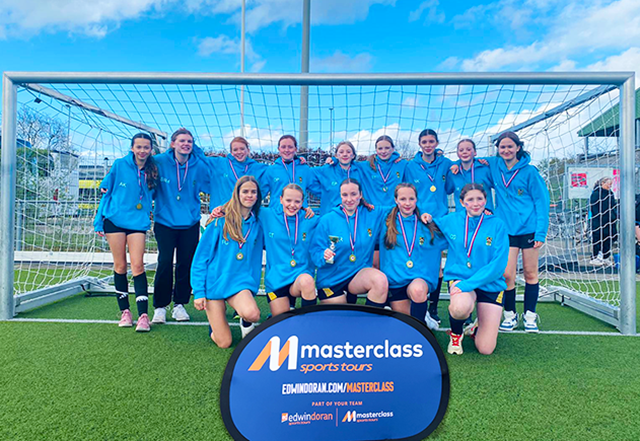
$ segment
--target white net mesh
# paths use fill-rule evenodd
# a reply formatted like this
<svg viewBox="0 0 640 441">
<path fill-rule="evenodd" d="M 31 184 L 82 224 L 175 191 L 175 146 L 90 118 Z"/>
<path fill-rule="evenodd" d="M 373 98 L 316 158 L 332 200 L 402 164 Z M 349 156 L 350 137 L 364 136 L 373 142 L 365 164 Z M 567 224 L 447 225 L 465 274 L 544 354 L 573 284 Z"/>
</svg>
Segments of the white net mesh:
<svg viewBox="0 0 640 441">
<path fill-rule="evenodd" d="M 342 140 L 351 140 L 361 156 L 373 153 L 375 139 L 383 133 L 392 137 L 400 154 L 410 159 L 417 152 L 419 131 L 430 127 L 438 132 L 442 151 L 455 161 L 457 140 L 468 136 L 478 144 L 478 157 L 494 154 L 488 137 L 535 118 L 540 119 L 517 130 L 548 185 L 552 198 L 550 236 L 541 254 L 541 278 L 543 286 L 562 286 L 616 306 L 619 302 L 619 283 L 616 266 L 589 264 L 593 257 L 588 198 L 596 180 L 609 175 L 613 180 L 613 192 L 617 191 L 618 150 L 616 137 L 597 137 L 608 133 L 599 126 L 617 125 L 617 116 L 607 116 L 618 103 L 618 89 L 592 86 L 522 85 L 408 86 L 309 86 L 309 119 L 307 155 L 312 166 L 323 162 L 331 146 Z M 19 137 L 18 161 L 16 221 L 16 293 L 22 293 L 83 276 L 109 274 L 110 260 L 106 242 L 93 233 L 92 222 L 99 198 L 96 188 L 113 160 L 127 153 L 131 136 L 140 129 L 24 87 L 19 87 Z M 244 135 L 250 142 L 254 160 L 272 161 L 279 136 L 299 133 L 300 86 L 244 86 L 244 124 L 241 128 L 241 85 L 44 84 L 40 85 L 103 110 L 167 133 L 184 126 L 194 133 L 196 143 L 209 153 L 224 154 L 233 136 Z M 38 137 L 20 125 L 30 118 L 48 123 L 48 130 L 38 129 Z M 150 235 L 149 254 L 153 258 L 156 243 Z M 583 102 L 571 102 L 589 93 L 593 96 Z M 612 242 L 611 257 L 618 251 Z"/>
</svg>

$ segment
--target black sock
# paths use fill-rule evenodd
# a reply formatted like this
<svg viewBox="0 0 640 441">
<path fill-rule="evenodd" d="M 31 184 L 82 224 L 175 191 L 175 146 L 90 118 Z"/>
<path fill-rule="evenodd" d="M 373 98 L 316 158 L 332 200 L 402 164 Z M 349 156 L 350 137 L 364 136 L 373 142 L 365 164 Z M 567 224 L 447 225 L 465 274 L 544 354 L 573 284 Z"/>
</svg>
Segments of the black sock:
<svg viewBox="0 0 640 441">
<path fill-rule="evenodd" d="M 346 295 L 348 304 L 356 304 L 358 299 L 358 297 L 356 294 L 348 293 Z"/>
<path fill-rule="evenodd" d="M 377 303 L 367 298 L 365 304 L 365 305 L 370 306 L 381 308 L 383 308 L 385 307 L 385 303 Z"/>
<path fill-rule="evenodd" d="M 412 301 L 411 303 L 411 307 L 410 312 L 411 316 L 423 322 L 425 322 L 425 318 L 427 310 L 427 301 L 421 303 L 417 303 Z"/>
<path fill-rule="evenodd" d="M 455 319 L 450 315 L 449 314 L 450 320 L 450 325 L 452 333 L 460 335 L 463 333 L 463 329 L 464 321 L 466 320 L 461 320 Z"/>
<path fill-rule="evenodd" d="M 443 277 L 439 277 L 437 286 L 436 287 L 434 291 L 429 293 L 429 297 L 430 303 L 429 308 L 429 312 L 433 311 L 437 313 L 437 309 L 441 290 L 443 281 Z"/>
<path fill-rule="evenodd" d="M 290 296 L 289 297 L 290 308 L 295 308 L 296 306 L 296 297 Z"/>
<path fill-rule="evenodd" d="M 241 326 L 245 327 L 249 327 L 254 323 L 249 322 L 244 319 L 241 319 Z"/>
<path fill-rule="evenodd" d="M 126 273 L 124 274 L 119 274 L 114 271 L 114 282 L 119 310 L 123 311 L 130 308 L 128 296 L 128 282 Z"/>
<path fill-rule="evenodd" d="M 301 298 L 301 307 L 312 306 L 317 304 L 317 299 L 314 298 L 313 300 L 307 300 L 303 298 Z"/>
<path fill-rule="evenodd" d="M 534 284 L 526 284 L 524 292 L 524 312 L 528 311 L 535 312 L 538 299 L 539 295 L 539 283 Z"/>
<path fill-rule="evenodd" d="M 504 291 L 504 307 L 505 311 L 517 312 L 516 311 L 516 288 L 512 288 L 514 289 L 508 289 Z"/>
<path fill-rule="evenodd" d="M 139 316 L 143 314 L 147 314 L 148 310 L 148 284 L 146 276 L 146 271 L 142 273 L 133 277 L 135 294 L 136 294 L 136 304 Z"/>
</svg>

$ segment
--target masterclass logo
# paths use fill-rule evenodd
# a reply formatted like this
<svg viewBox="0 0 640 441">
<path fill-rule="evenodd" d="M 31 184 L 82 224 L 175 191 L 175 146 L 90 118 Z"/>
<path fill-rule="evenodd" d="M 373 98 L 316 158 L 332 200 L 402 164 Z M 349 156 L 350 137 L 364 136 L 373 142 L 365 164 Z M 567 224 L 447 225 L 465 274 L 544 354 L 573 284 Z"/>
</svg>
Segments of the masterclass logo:
<svg viewBox="0 0 640 441">
<path fill-rule="evenodd" d="M 393 418 L 395 414 L 391 411 L 365 412 L 359 412 L 352 410 L 347 412 L 342 419 L 342 423 L 357 423 L 374 422 L 378 421 L 382 418 Z"/>
<path fill-rule="evenodd" d="M 311 344 L 300 345 L 298 336 L 292 334 L 281 349 L 281 338 L 273 335 L 251 365 L 247 371 L 258 371 L 262 369 L 267 360 L 269 360 L 269 370 L 278 371 L 287 359 L 287 370 L 297 370 L 298 358 L 305 359 L 329 359 L 333 360 L 348 359 L 367 359 L 374 358 L 378 359 L 419 358 L 423 356 L 422 344 L 392 344 L 388 339 L 381 343 L 376 344 L 352 345 L 349 341 L 339 345 L 321 345 Z"/>
</svg>

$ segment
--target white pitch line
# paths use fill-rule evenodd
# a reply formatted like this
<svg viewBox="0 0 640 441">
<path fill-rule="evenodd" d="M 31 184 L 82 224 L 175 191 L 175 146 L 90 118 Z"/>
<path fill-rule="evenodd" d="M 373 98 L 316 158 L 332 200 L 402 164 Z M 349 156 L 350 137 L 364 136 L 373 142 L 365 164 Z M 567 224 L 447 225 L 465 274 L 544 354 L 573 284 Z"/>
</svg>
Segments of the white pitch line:
<svg viewBox="0 0 640 441">
<path fill-rule="evenodd" d="M 69 323 L 92 324 L 118 324 L 117 320 L 74 319 L 58 319 L 36 318 L 15 318 L 8 321 L 11 322 L 28 322 L 51 323 Z M 558 335 L 581 336 L 595 336 L 618 337 L 640 337 L 640 334 L 632 335 L 624 335 L 617 332 L 604 332 L 582 331 L 541 331 L 537 334 L 544 335 Z M 154 325 L 159 326 L 169 325 L 172 326 L 208 326 L 209 322 L 168 322 L 162 325 Z M 499 335 L 520 334 L 530 334 L 522 330 L 503 333 Z M 450 330 L 450 328 L 439 328 L 437 332 L 445 332 Z M 228 326 L 239 326 L 239 323 L 231 322 Z"/>
</svg>

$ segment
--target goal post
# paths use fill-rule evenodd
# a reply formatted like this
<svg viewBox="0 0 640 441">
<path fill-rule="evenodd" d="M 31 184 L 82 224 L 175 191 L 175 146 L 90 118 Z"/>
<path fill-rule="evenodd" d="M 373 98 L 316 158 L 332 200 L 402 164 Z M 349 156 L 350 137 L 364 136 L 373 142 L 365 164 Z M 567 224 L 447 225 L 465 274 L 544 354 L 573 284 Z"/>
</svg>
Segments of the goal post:
<svg viewBox="0 0 640 441">
<path fill-rule="evenodd" d="M 3 77 L 1 210 L 0 319 L 11 319 L 20 301 L 48 302 L 77 292 L 77 286 L 91 282 L 89 261 L 75 268 L 69 262 L 63 276 L 53 277 L 42 283 L 36 273 L 50 272 L 58 264 L 34 253 L 79 253 L 94 260 L 104 249 L 90 233 L 88 208 L 79 217 L 78 198 L 56 199 L 55 209 L 47 208 L 51 193 L 52 169 L 60 176 L 62 163 L 77 163 L 92 158 L 95 170 L 101 167 L 99 156 L 124 155 L 133 129 L 147 131 L 166 147 L 166 135 L 182 125 L 194 130 L 197 143 L 207 149 L 226 150 L 230 134 L 239 134 L 248 129 L 254 152 L 265 158 L 280 134 L 307 133 L 309 149 L 327 151 L 331 140 L 352 139 L 361 155 L 371 153 L 376 134 L 390 134 L 397 142 L 397 151 L 411 157 L 417 148 L 417 132 L 430 127 L 441 133 L 441 148 L 455 160 L 455 143 L 462 137 L 474 137 L 481 157 L 492 152 L 486 140 L 510 127 L 516 127 L 542 168 L 557 199 L 565 203 L 563 176 L 568 167 L 580 164 L 578 130 L 613 106 L 620 106 L 620 133 L 618 146 L 610 152 L 610 162 L 619 173 L 620 227 L 619 271 L 595 271 L 582 265 L 547 264 L 568 271 L 556 276 L 543 267 L 541 277 L 565 299 L 575 294 L 581 297 L 574 306 L 617 326 L 623 334 L 635 334 L 635 251 L 634 244 L 635 102 L 634 73 L 623 72 L 527 73 L 338 74 L 241 74 L 76 72 L 6 72 Z M 64 152 L 22 147 L 23 157 L 17 160 L 19 139 L 17 129 L 19 111 L 47 98 L 47 109 L 33 111 L 65 120 L 68 111 L 67 143 L 78 148 Z M 16 250 L 24 246 L 40 261 L 29 268 L 29 281 L 16 297 Z M 573 251 L 560 229 L 557 238 L 546 245 L 545 257 L 556 263 Z M 308 89 L 307 118 L 301 118 L 300 88 Z M 28 192 L 34 181 L 48 192 L 42 199 Z M 584 209 L 584 201 L 572 203 L 571 216 Z M 63 279 L 59 290 L 48 284 Z M 56 234 L 64 238 L 62 245 L 55 241 Z M 20 173 L 20 183 L 16 192 L 16 175 Z"/>
</svg>

